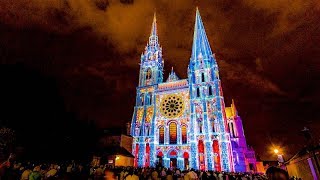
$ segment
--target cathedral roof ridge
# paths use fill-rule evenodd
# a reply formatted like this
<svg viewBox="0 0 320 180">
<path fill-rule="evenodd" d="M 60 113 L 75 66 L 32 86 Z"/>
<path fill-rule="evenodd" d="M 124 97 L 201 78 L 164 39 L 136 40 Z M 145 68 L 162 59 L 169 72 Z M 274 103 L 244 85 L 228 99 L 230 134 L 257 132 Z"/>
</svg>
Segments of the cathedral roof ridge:
<svg viewBox="0 0 320 180">
<path fill-rule="evenodd" d="M 188 80 L 186 79 L 179 79 L 175 81 L 169 81 L 158 84 L 158 87 L 160 90 L 165 89 L 170 89 L 180 87 L 188 86 Z"/>
</svg>

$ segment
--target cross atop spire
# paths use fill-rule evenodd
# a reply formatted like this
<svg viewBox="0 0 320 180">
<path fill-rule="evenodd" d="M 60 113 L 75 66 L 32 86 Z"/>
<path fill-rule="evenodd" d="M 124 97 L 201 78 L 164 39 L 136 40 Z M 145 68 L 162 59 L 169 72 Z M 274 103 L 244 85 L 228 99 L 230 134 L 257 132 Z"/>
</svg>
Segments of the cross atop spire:
<svg viewBox="0 0 320 180">
<path fill-rule="evenodd" d="M 203 57 L 203 60 L 208 61 L 211 59 L 212 53 L 210 46 L 205 30 L 199 11 L 198 6 L 196 9 L 196 13 L 194 31 L 193 41 L 192 50 L 191 61 L 198 61 L 198 59 L 202 59 Z"/>
<path fill-rule="evenodd" d="M 149 39 L 149 45 L 154 46 L 158 45 L 158 41 L 157 28 L 156 13 L 154 13 L 153 24 L 152 22 L 152 27 Z"/>
</svg>

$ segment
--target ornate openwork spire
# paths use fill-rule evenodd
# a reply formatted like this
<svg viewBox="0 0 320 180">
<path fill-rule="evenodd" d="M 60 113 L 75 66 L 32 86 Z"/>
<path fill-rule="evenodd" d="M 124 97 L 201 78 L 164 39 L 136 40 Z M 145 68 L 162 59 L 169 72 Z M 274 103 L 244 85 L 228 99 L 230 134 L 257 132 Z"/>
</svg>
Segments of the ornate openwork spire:
<svg viewBox="0 0 320 180">
<path fill-rule="evenodd" d="M 202 58 L 205 60 L 209 60 L 212 55 L 212 53 L 208 39 L 205 31 L 204 26 L 198 9 L 197 7 L 196 12 L 195 22 L 194 31 L 193 42 L 191 59 L 192 61 L 196 61 L 201 58 Z"/>
<path fill-rule="evenodd" d="M 156 13 L 154 13 L 153 24 L 152 22 L 152 27 L 149 39 L 149 44 L 150 46 L 154 46 L 158 45 L 158 41 L 157 28 Z"/>
</svg>

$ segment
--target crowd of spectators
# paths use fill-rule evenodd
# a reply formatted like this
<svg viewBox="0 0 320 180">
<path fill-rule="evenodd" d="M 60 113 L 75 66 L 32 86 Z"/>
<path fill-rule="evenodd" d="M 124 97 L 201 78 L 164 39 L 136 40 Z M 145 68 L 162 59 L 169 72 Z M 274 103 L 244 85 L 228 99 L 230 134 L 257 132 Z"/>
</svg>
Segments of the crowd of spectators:
<svg viewBox="0 0 320 180">
<path fill-rule="evenodd" d="M 61 180 L 111 180 L 262 180 L 266 179 L 279 180 L 288 180 L 289 178 L 288 174 L 286 171 L 276 167 L 272 167 L 267 170 L 266 174 L 240 173 L 207 171 L 199 171 L 192 169 L 182 171 L 176 168 L 164 168 L 160 166 L 156 168 L 144 168 L 122 167 L 114 167 L 106 165 L 92 166 L 71 161 L 64 163 L 34 163 L 28 162 L 24 163 L 12 162 L 13 163 L 6 162 L 1 165 L 1 180 Z M 290 179 L 296 179 L 295 177 Z"/>
</svg>

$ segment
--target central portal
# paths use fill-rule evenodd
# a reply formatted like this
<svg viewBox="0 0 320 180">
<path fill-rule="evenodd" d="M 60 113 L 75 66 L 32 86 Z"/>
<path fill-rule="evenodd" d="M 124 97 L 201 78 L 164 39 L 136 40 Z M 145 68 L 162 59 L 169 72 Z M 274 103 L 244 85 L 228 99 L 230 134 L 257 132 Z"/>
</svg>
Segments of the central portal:
<svg viewBox="0 0 320 180">
<path fill-rule="evenodd" d="M 170 167 L 172 168 L 176 168 L 177 166 L 177 158 L 170 158 Z"/>
</svg>

